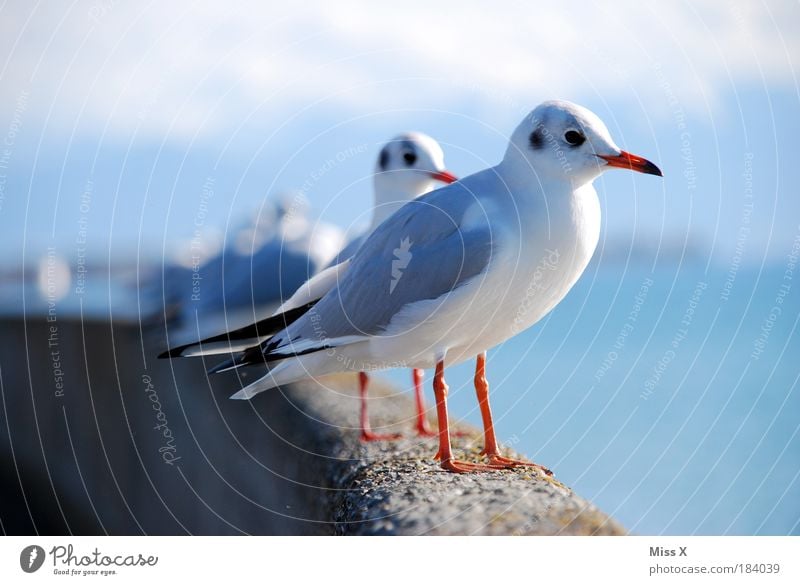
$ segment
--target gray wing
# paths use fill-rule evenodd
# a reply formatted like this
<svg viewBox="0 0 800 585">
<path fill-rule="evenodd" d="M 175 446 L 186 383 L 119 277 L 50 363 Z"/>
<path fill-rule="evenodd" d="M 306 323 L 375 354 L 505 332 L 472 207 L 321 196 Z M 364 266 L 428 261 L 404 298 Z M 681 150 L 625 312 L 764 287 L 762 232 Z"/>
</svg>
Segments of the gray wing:
<svg viewBox="0 0 800 585">
<path fill-rule="evenodd" d="M 350 241 L 336 256 L 325 268 L 336 265 L 353 257 L 367 238 L 367 234 L 361 234 Z"/>
<path fill-rule="evenodd" d="M 474 195 L 457 183 L 409 202 L 377 228 L 367 239 L 352 259 L 346 277 L 318 303 L 314 309 L 263 345 L 265 354 L 282 353 L 291 345 L 296 345 L 298 353 L 326 347 L 326 342 L 335 338 L 380 334 L 399 311 L 408 304 L 441 297 L 484 271 L 492 258 L 492 237 L 488 222 L 470 222 L 469 229 L 458 229 L 468 207 L 476 202 Z"/>
</svg>

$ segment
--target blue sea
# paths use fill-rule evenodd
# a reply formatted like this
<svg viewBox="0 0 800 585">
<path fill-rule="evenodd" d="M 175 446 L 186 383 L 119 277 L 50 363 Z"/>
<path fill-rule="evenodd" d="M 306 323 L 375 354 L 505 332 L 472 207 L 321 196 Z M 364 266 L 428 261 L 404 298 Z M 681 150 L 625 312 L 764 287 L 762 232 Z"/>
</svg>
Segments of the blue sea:
<svg viewBox="0 0 800 585">
<path fill-rule="evenodd" d="M 796 331 L 800 314 L 800 271 L 789 261 L 762 267 L 707 267 L 702 262 L 658 266 L 615 264 L 591 267 L 567 297 L 550 315 L 533 327 L 489 352 L 487 371 L 499 440 L 554 470 L 556 477 L 615 517 L 634 533 L 671 535 L 704 534 L 780 535 L 800 533 L 800 390 L 800 340 Z M 472 383 L 472 364 L 464 363 L 447 370 L 451 416 L 481 425 Z M 384 374 L 401 387 L 410 387 L 410 376 L 405 371 L 390 371 Z M 429 377 L 426 383 L 427 398 L 433 403 Z"/>
</svg>

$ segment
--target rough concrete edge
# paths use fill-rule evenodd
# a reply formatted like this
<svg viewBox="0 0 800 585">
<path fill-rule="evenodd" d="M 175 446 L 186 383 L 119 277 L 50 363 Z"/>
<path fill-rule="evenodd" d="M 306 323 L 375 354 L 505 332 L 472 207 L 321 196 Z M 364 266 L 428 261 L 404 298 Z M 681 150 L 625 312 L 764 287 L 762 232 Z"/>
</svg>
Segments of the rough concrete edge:
<svg viewBox="0 0 800 585">
<path fill-rule="evenodd" d="M 346 535 L 467 535 L 624 535 L 628 533 L 619 523 L 556 479 L 530 467 L 485 474 L 453 474 L 444 472 L 432 458 L 436 445 L 435 439 L 419 439 L 409 432 L 409 414 L 413 408 L 411 399 L 385 384 L 374 382 L 370 390 L 370 396 L 381 398 L 370 409 L 373 423 L 391 430 L 401 429 L 411 437 L 391 442 L 361 443 L 356 432 L 356 386 L 353 378 L 345 375 L 325 379 L 322 386 L 331 392 L 321 392 L 318 383 L 298 384 L 288 390 L 290 396 L 311 416 L 325 422 L 313 430 L 319 451 L 329 453 L 324 475 L 329 494 L 329 506 L 336 533 Z M 472 427 L 462 427 L 468 436 L 453 438 L 454 447 L 470 460 L 480 461 L 480 431 Z"/>
</svg>

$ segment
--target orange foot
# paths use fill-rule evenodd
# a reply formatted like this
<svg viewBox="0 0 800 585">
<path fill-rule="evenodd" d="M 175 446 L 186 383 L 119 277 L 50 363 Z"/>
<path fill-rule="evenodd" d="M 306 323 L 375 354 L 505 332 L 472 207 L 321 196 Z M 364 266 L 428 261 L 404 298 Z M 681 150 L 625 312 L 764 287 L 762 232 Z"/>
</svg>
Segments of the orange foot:
<svg viewBox="0 0 800 585">
<path fill-rule="evenodd" d="M 489 464 L 479 464 L 452 459 L 447 459 L 442 461 L 441 462 L 441 467 L 445 470 L 450 472 L 461 473 L 481 472 L 502 470 L 508 467 Z"/>
<path fill-rule="evenodd" d="M 417 423 L 416 428 L 417 435 L 421 437 L 433 437 L 438 435 L 438 432 L 433 430 L 427 420 L 423 420 Z"/>
<path fill-rule="evenodd" d="M 451 457 L 443 458 L 441 452 L 437 452 L 433 460 L 441 460 L 441 467 L 447 471 L 461 473 L 502 470 L 509 468 L 506 465 L 482 464 L 467 462 L 454 459 Z"/>
<path fill-rule="evenodd" d="M 486 454 L 489 460 L 489 464 L 503 468 L 526 467 L 533 467 L 539 469 L 549 476 L 553 475 L 552 471 L 542 465 L 527 461 L 505 457 L 498 454 L 491 454 L 481 453 Z"/>
<path fill-rule="evenodd" d="M 397 440 L 402 438 L 402 434 L 398 433 L 381 434 L 370 431 L 362 430 L 360 436 L 360 440 L 364 442 L 379 441 L 386 441 Z"/>
</svg>

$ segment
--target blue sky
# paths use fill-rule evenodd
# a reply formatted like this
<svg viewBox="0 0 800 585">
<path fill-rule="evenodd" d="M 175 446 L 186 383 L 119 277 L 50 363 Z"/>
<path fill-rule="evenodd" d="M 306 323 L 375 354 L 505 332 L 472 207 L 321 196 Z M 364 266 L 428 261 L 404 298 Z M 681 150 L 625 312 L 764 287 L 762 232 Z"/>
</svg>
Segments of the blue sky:
<svg viewBox="0 0 800 585">
<path fill-rule="evenodd" d="M 305 192 L 318 216 L 344 227 L 360 221 L 370 201 L 370 177 L 379 143 L 401 131 L 415 128 L 433 135 L 443 143 L 449 168 L 463 176 L 498 161 L 507 137 L 522 116 L 544 99 L 565 98 L 584 104 L 604 118 L 620 146 L 659 163 L 666 179 L 608 172 L 597 184 L 603 202 L 605 236 L 619 246 L 687 250 L 705 262 L 730 263 L 744 220 L 751 229 L 741 256 L 748 263 L 782 259 L 799 229 L 800 205 L 794 185 L 800 178 L 797 162 L 800 119 L 795 67 L 800 41 L 793 31 L 800 18 L 798 4 L 628 2 L 612 8 L 596 2 L 531 8 L 526 2 L 512 2 L 496 13 L 455 3 L 404 3 L 393 9 L 344 3 L 305 3 L 304 8 L 238 3 L 123 4 L 101 0 L 46 8 L 38 4 L 4 5 L 0 21 L 0 141 L 5 137 L 0 206 L 0 232 L 9 264 L 38 254 L 52 243 L 69 255 L 82 220 L 92 253 L 104 257 L 110 245 L 123 256 L 141 246 L 145 258 L 158 261 L 190 234 L 205 182 L 213 178 L 214 194 L 206 227 L 210 233 L 235 227 L 258 211 L 265 198 L 299 187 L 338 153 L 349 152 Z"/>
</svg>

